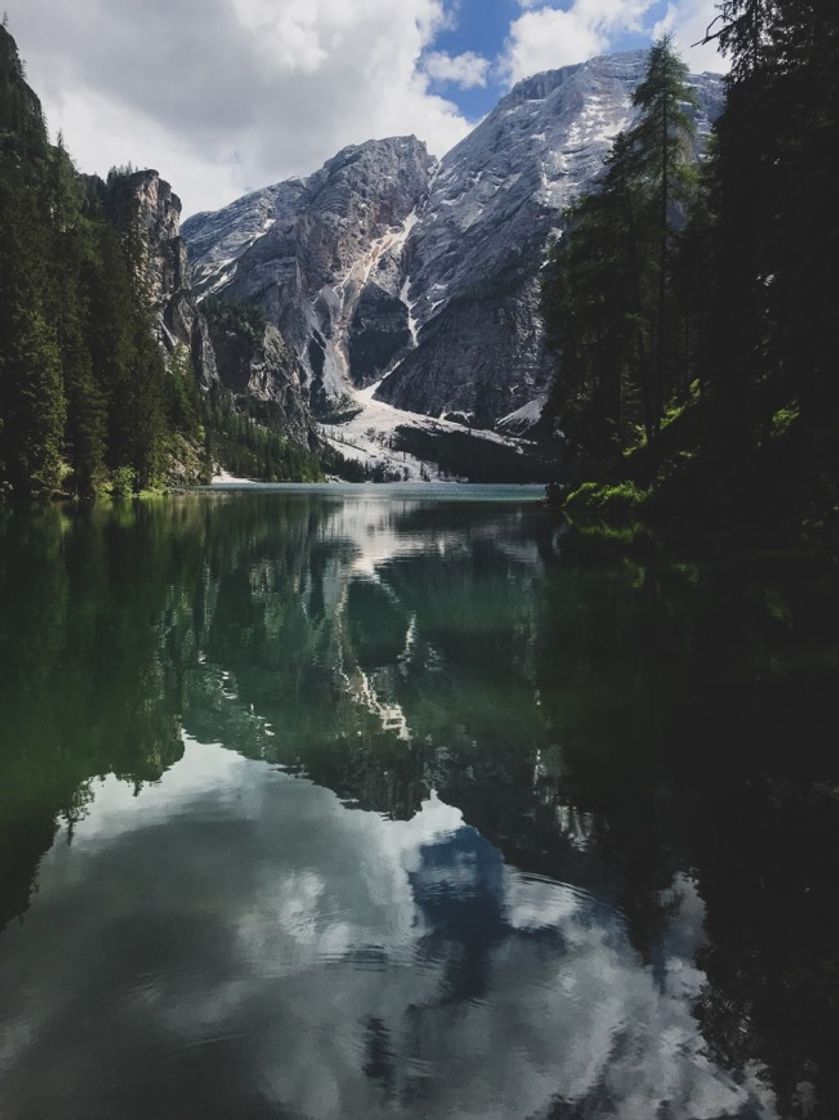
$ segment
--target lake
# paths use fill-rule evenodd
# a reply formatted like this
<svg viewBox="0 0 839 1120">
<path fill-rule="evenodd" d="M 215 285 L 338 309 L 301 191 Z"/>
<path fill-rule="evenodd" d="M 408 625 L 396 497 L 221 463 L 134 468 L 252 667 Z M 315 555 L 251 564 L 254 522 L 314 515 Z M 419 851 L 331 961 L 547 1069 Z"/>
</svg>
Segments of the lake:
<svg viewBox="0 0 839 1120">
<path fill-rule="evenodd" d="M 633 547 L 560 524 L 531 487 L 236 487 L 116 506 L 0 508 L 0 1116 L 5 1120 L 193 1118 L 494 1118 L 698 1120 L 839 1116 L 839 912 L 839 769 L 835 728 L 839 678 L 839 600 L 835 568 L 802 555 L 642 542 Z"/>
</svg>

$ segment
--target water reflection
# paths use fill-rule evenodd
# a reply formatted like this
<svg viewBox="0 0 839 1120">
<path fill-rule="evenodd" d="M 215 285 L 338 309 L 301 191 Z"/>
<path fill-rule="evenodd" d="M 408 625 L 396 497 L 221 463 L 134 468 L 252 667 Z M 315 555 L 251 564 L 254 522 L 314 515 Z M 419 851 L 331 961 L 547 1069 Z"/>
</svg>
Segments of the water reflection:
<svg viewBox="0 0 839 1120">
<path fill-rule="evenodd" d="M 313 1117 L 388 1115 L 496 1117 L 542 1115 L 555 1106 L 580 1104 L 645 1120 L 666 1100 L 679 1116 L 735 1115 L 762 1091 L 752 1076 L 739 1083 L 709 1063 L 689 1004 L 703 980 L 692 961 L 702 922 L 702 904 L 686 879 L 674 888 L 659 969 L 646 967 L 630 944 L 621 915 L 587 892 L 507 868 L 498 850 L 433 794 L 408 822 L 348 809 L 329 791 L 221 749 L 189 743 L 181 762 L 138 798 L 111 778 L 95 785 L 91 803 L 68 848 L 66 826 L 40 868 L 40 896 L 27 921 L 5 934 L 6 1033 L 0 1054 L 6 1093 L 20 1115 L 175 1115 L 174 1101 L 189 1102 L 189 1112 L 237 1114 L 243 1091 L 280 1113 Z"/>
<path fill-rule="evenodd" d="M 832 1115 L 833 973 L 838 920 L 831 906 L 837 859 L 833 792 L 822 782 L 830 755 L 818 733 L 836 687 L 835 593 L 797 563 L 596 562 L 536 506 L 260 493 L 183 499 L 117 510 L 8 512 L 0 523 L 0 705 L 5 733 L 0 768 L 0 922 L 21 915 L 0 935 L 0 1113 L 4 1116 L 582 1117 L 695 1118 Z"/>
</svg>

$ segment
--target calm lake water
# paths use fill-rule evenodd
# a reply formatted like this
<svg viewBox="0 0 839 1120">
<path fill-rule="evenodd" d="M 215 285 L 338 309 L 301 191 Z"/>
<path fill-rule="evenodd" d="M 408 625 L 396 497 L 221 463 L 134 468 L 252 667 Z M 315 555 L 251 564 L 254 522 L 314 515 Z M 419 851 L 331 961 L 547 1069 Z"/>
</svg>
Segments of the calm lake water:
<svg viewBox="0 0 839 1120">
<path fill-rule="evenodd" d="M 839 758 L 835 733 L 839 678 L 839 600 L 835 570 L 800 556 L 622 550 L 563 527 L 521 488 L 308 488 L 196 494 L 116 508 L 0 510 L 0 1116 L 4 1120 L 254 1118 L 388 1118 L 700 1120 L 839 1116 Z"/>
</svg>

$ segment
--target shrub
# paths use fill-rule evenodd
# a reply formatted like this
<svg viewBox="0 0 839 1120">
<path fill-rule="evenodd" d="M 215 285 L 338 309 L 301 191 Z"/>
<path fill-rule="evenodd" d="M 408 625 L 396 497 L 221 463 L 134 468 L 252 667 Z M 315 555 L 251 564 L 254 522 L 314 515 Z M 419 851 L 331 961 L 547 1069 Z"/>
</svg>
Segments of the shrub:
<svg viewBox="0 0 839 1120">
<path fill-rule="evenodd" d="M 793 425 L 799 419 L 799 409 L 797 404 L 794 403 L 788 406 L 780 408 L 772 416 L 770 431 L 770 435 L 772 439 L 782 439 L 787 435 Z"/>
<path fill-rule="evenodd" d="M 637 487 L 635 483 L 628 480 L 616 483 L 584 482 L 565 499 L 565 508 L 573 512 L 608 514 L 626 516 L 639 508 L 647 498 L 647 492 Z"/>
<path fill-rule="evenodd" d="M 131 467 L 123 466 L 116 469 L 113 473 L 111 483 L 111 493 L 113 497 L 122 498 L 127 496 L 135 492 L 136 486 L 136 476 L 134 471 Z"/>
</svg>

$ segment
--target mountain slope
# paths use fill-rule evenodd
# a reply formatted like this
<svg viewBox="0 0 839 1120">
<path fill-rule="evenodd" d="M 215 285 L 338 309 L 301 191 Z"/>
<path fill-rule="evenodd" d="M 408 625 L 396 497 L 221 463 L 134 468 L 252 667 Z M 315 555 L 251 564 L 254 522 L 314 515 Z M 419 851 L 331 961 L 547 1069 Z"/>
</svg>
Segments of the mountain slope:
<svg viewBox="0 0 839 1120">
<path fill-rule="evenodd" d="M 402 137 L 346 148 L 308 179 L 288 182 L 255 194 L 214 215 L 198 215 L 185 223 L 184 230 L 195 264 L 197 289 L 258 303 L 299 356 L 308 373 L 315 401 L 339 398 L 354 380 L 347 353 L 350 337 L 356 346 L 356 367 L 374 376 L 381 364 L 407 351 L 411 338 L 406 307 L 398 296 L 398 261 L 416 207 L 427 192 L 433 163 L 423 144 L 412 137 Z"/>
<path fill-rule="evenodd" d="M 605 57 L 530 78 L 518 84 L 468 137 L 443 159 L 429 199 L 408 247 L 410 276 L 408 291 L 419 330 L 419 346 L 380 389 L 380 395 L 394 404 L 425 412 L 458 410 L 482 426 L 494 425 L 525 407 L 545 389 L 549 373 L 542 345 L 542 327 L 539 315 L 539 274 L 549 240 L 556 235 L 560 212 L 599 175 L 612 138 L 632 120 L 631 95 L 645 73 L 647 53 L 642 51 Z M 700 128 L 704 132 L 721 104 L 720 81 L 705 75 L 695 80 L 701 103 Z"/>
<path fill-rule="evenodd" d="M 539 274 L 549 240 L 556 234 L 561 210 L 599 174 L 612 137 L 632 120 L 631 95 L 643 75 L 647 54 L 641 51 L 600 58 L 536 76 L 518 84 L 465 140 L 436 165 L 414 137 L 377 141 L 343 151 L 307 180 L 297 179 L 257 192 L 214 214 L 197 215 L 183 225 L 200 290 L 234 295 L 260 304 L 300 357 L 321 413 L 335 410 L 330 403 L 373 383 L 375 398 L 412 414 L 445 417 L 474 428 L 524 430 L 536 420 L 549 375 L 538 305 Z M 705 136 L 722 103 L 722 79 L 706 74 L 692 79 L 699 96 L 698 131 Z"/>
</svg>

